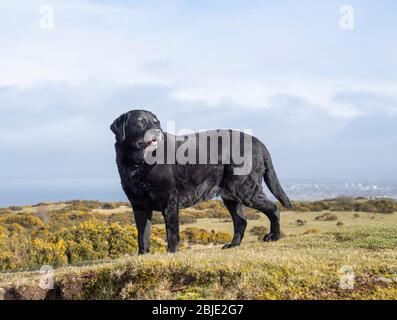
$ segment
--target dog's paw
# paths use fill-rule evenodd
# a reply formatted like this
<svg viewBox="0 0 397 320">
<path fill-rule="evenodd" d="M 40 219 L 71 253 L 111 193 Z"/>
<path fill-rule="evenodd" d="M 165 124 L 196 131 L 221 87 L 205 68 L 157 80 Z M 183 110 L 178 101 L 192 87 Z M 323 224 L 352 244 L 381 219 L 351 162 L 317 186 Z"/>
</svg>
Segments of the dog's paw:
<svg viewBox="0 0 397 320">
<path fill-rule="evenodd" d="M 277 241 L 281 238 L 281 234 L 279 233 L 269 233 L 265 235 L 263 239 L 264 242 Z"/>
<path fill-rule="evenodd" d="M 229 249 L 239 246 L 237 244 L 229 243 L 230 244 L 226 244 L 221 248 L 224 249 Z"/>
</svg>

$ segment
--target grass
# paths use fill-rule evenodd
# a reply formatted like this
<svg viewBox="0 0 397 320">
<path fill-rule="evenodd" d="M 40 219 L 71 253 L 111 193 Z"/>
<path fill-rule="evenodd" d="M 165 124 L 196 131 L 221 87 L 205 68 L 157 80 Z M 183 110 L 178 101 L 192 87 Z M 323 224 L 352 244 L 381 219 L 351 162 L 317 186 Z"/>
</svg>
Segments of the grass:
<svg viewBox="0 0 397 320">
<path fill-rule="evenodd" d="M 315 229 L 324 232 L 337 227 L 337 222 L 343 222 L 343 227 L 368 226 L 397 225 L 397 214 L 379 214 L 363 212 L 359 212 L 360 218 L 353 217 L 358 212 L 333 212 L 331 213 L 337 217 L 337 220 L 327 221 L 316 220 L 317 217 L 322 215 L 326 212 L 294 212 L 288 211 L 281 213 L 281 227 L 283 232 L 289 236 L 293 236 L 302 234 L 309 230 Z M 185 224 L 181 226 L 182 230 L 187 227 L 198 227 L 209 230 L 212 229 L 218 231 L 233 233 L 233 226 L 231 221 L 225 223 L 223 219 L 219 219 L 203 218 L 198 220 L 197 223 L 189 224 Z M 248 220 L 247 231 L 248 231 L 255 227 L 265 226 L 269 231 L 270 227 L 269 221 L 265 215 L 262 213 L 259 220 Z M 244 242 L 249 241 L 257 241 L 257 236 L 246 232 Z M 308 223 L 302 226 L 297 225 L 297 220 L 304 220 Z"/>
<path fill-rule="evenodd" d="M 265 243 L 258 241 L 245 241 L 241 247 L 229 250 L 220 250 L 220 246 L 200 247 L 175 254 L 153 254 L 142 256 L 131 256 L 108 263 L 103 263 L 91 266 L 62 268 L 55 271 L 55 289 L 50 291 L 42 289 L 38 286 L 41 275 L 37 273 L 0 274 L 0 287 L 5 288 L 6 298 L 23 299 L 42 299 L 46 298 L 61 299 L 397 299 L 397 225 L 375 223 L 370 225 L 336 227 L 310 234 L 291 234 L 294 229 L 303 227 L 283 226 L 290 234 L 276 243 Z M 354 289 L 350 290 L 341 289 L 339 285 L 340 278 L 343 274 L 341 268 L 346 265 L 351 266 L 355 276 Z M 306 215 L 305 219 L 310 223 L 317 224 Z"/>
<path fill-rule="evenodd" d="M 388 227 L 371 227 L 367 227 L 343 229 L 334 233 L 338 242 L 345 243 L 348 247 L 352 246 L 372 250 L 388 249 L 393 250 L 397 249 L 397 232 L 388 232 L 395 229 Z"/>
<path fill-rule="evenodd" d="M 192 244 L 189 248 L 175 254 L 158 253 L 141 256 L 133 254 L 117 260 L 97 262 L 87 265 L 72 266 L 56 269 L 54 275 L 54 290 L 41 289 L 39 285 L 43 275 L 38 272 L 24 272 L 0 273 L 0 299 L 281 299 L 397 299 L 397 214 L 384 214 L 369 212 L 347 211 L 295 212 L 286 211 L 281 213 L 281 226 L 284 237 L 276 243 L 265 243 L 259 240 L 270 227 L 268 219 L 262 214 L 258 220 L 249 220 L 242 246 L 229 250 L 221 250 L 222 245 L 204 245 Z M 42 211 L 49 213 L 49 223 L 58 228 L 57 223 L 68 229 L 75 221 L 64 220 L 69 211 L 63 214 L 60 210 L 67 210 L 68 203 L 50 203 L 45 205 L 16 208 L 19 216 Z M 233 233 L 233 224 L 228 218 L 209 218 L 204 214 L 204 218 L 197 218 L 196 222 L 181 225 L 181 231 L 191 227 Z M 108 207 L 94 207 L 80 214 L 86 218 L 90 216 L 102 219 L 115 214 L 122 214 L 132 209 L 122 204 Z M 354 272 L 354 289 L 343 289 L 339 286 L 341 279 L 348 276 L 346 266 Z M 214 208 L 204 204 L 204 209 L 191 208 L 186 211 L 199 214 L 201 210 L 214 210 L 218 203 L 213 202 Z M 128 218 L 119 220 L 120 225 L 126 223 Z M 249 232 L 253 229 L 261 232 Z"/>
</svg>

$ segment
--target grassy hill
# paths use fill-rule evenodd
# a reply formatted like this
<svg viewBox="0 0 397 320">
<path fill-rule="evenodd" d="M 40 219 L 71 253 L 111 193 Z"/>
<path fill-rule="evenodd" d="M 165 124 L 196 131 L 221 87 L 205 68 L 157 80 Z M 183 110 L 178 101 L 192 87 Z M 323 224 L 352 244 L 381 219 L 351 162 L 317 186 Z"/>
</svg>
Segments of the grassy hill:
<svg viewBox="0 0 397 320">
<path fill-rule="evenodd" d="M 246 242 L 242 247 L 230 250 L 220 250 L 219 246 L 211 248 L 190 250 L 174 254 L 154 254 L 143 256 L 133 256 L 106 263 L 102 263 L 90 266 L 61 268 L 55 271 L 55 290 L 44 290 L 39 287 L 40 274 L 35 272 L 9 274 L 0 276 L 0 285 L 3 289 L 3 297 L 17 299 L 207 299 L 377 299 L 397 299 L 397 227 L 379 226 L 375 227 L 349 227 L 327 232 L 286 237 L 277 243 Z M 338 286 L 346 264 L 351 266 L 355 276 L 354 289 L 343 289 Z"/>
<path fill-rule="evenodd" d="M 184 240 L 181 253 L 165 254 L 164 228 L 161 222 L 161 215 L 157 215 L 153 242 L 155 254 L 136 256 L 136 231 L 130 220 L 131 211 L 127 204 L 118 203 L 80 202 L 41 204 L 33 206 L 0 209 L 0 260 L 3 264 L 3 269 L 11 272 L 0 272 L 0 299 L 222 299 L 397 299 L 397 214 L 373 211 L 379 205 L 360 198 L 350 203 L 360 202 L 360 208 L 372 208 L 364 212 L 341 207 L 340 200 L 333 200 L 332 206 L 320 211 L 282 211 L 282 230 L 285 236 L 277 243 L 264 243 L 260 240 L 270 226 L 265 216 L 248 210 L 249 221 L 242 247 L 229 250 L 220 250 L 222 244 L 230 240 L 233 227 L 227 212 L 218 201 L 207 202 L 183 211 L 182 216 L 186 217 L 181 227 Z M 55 271 L 53 290 L 42 289 L 39 285 L 43 275 L 36 271 L 18 272 L 21 267 L 36 268 L 44 264 L 49 264 L 58 267 Z M 340 287 L 340 280 L 354 276 L 354 289 L 344 289 Z M 302 207 L 307 208 L 315 205 L 303 202 Z"/>
</svg>

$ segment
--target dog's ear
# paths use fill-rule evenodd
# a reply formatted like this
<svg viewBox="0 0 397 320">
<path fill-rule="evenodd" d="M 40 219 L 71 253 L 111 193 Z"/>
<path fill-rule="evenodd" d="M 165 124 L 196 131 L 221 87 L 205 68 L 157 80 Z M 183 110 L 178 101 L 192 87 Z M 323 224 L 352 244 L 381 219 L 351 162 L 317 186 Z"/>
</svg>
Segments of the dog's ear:
<svg viewBox="0 0 397 320">
<path fill-rule="evenodd" d="M 129 114 L 128 113 L 124 113 L 115 120 L 110 127 L 110 128 L 114 134 L 115 134 L 118 141 L 123 142 L 126 138 L 126 132 L 125 128 L 129 117 Z"/>
</svg>

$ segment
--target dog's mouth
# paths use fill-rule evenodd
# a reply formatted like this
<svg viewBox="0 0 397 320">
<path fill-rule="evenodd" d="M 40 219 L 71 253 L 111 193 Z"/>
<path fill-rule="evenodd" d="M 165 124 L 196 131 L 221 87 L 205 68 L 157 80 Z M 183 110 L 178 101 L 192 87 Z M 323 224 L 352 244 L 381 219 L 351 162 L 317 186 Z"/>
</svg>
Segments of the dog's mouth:
<svg viewBox="0 0 397 320">
<path fill-rule="evenodd" d="M 160 141 L 161 141 L 161 140 L 160 136 L 159 139 L 155 137 L 152 137 L 152 140 L 142 142 L 144 143 L 144 147 L 145 149 L 150 146 L 157 146 Z"/>
<path fill-rule="evenodd" d="M 149 147 L 157 146 L 161 139 L 153 138 L 151 139 L 153 140 L 147 140 L 139 141 L 136 143 L 136 147 L 139 149 L 145 149 Z"/>
<path fill-rule="evenodd" d="M 150 130 L 145 134 L 144 138 L 136 143 L 137 148 L 142 149 L 144 149 L 145 154 L 149 153 L 147 152 L 152 152 L 157 149 L 157 148 L 159 144 L 163 139 L 163 133 L 159 130 L 155 129 L 157 130 Z"/>
</svg>

